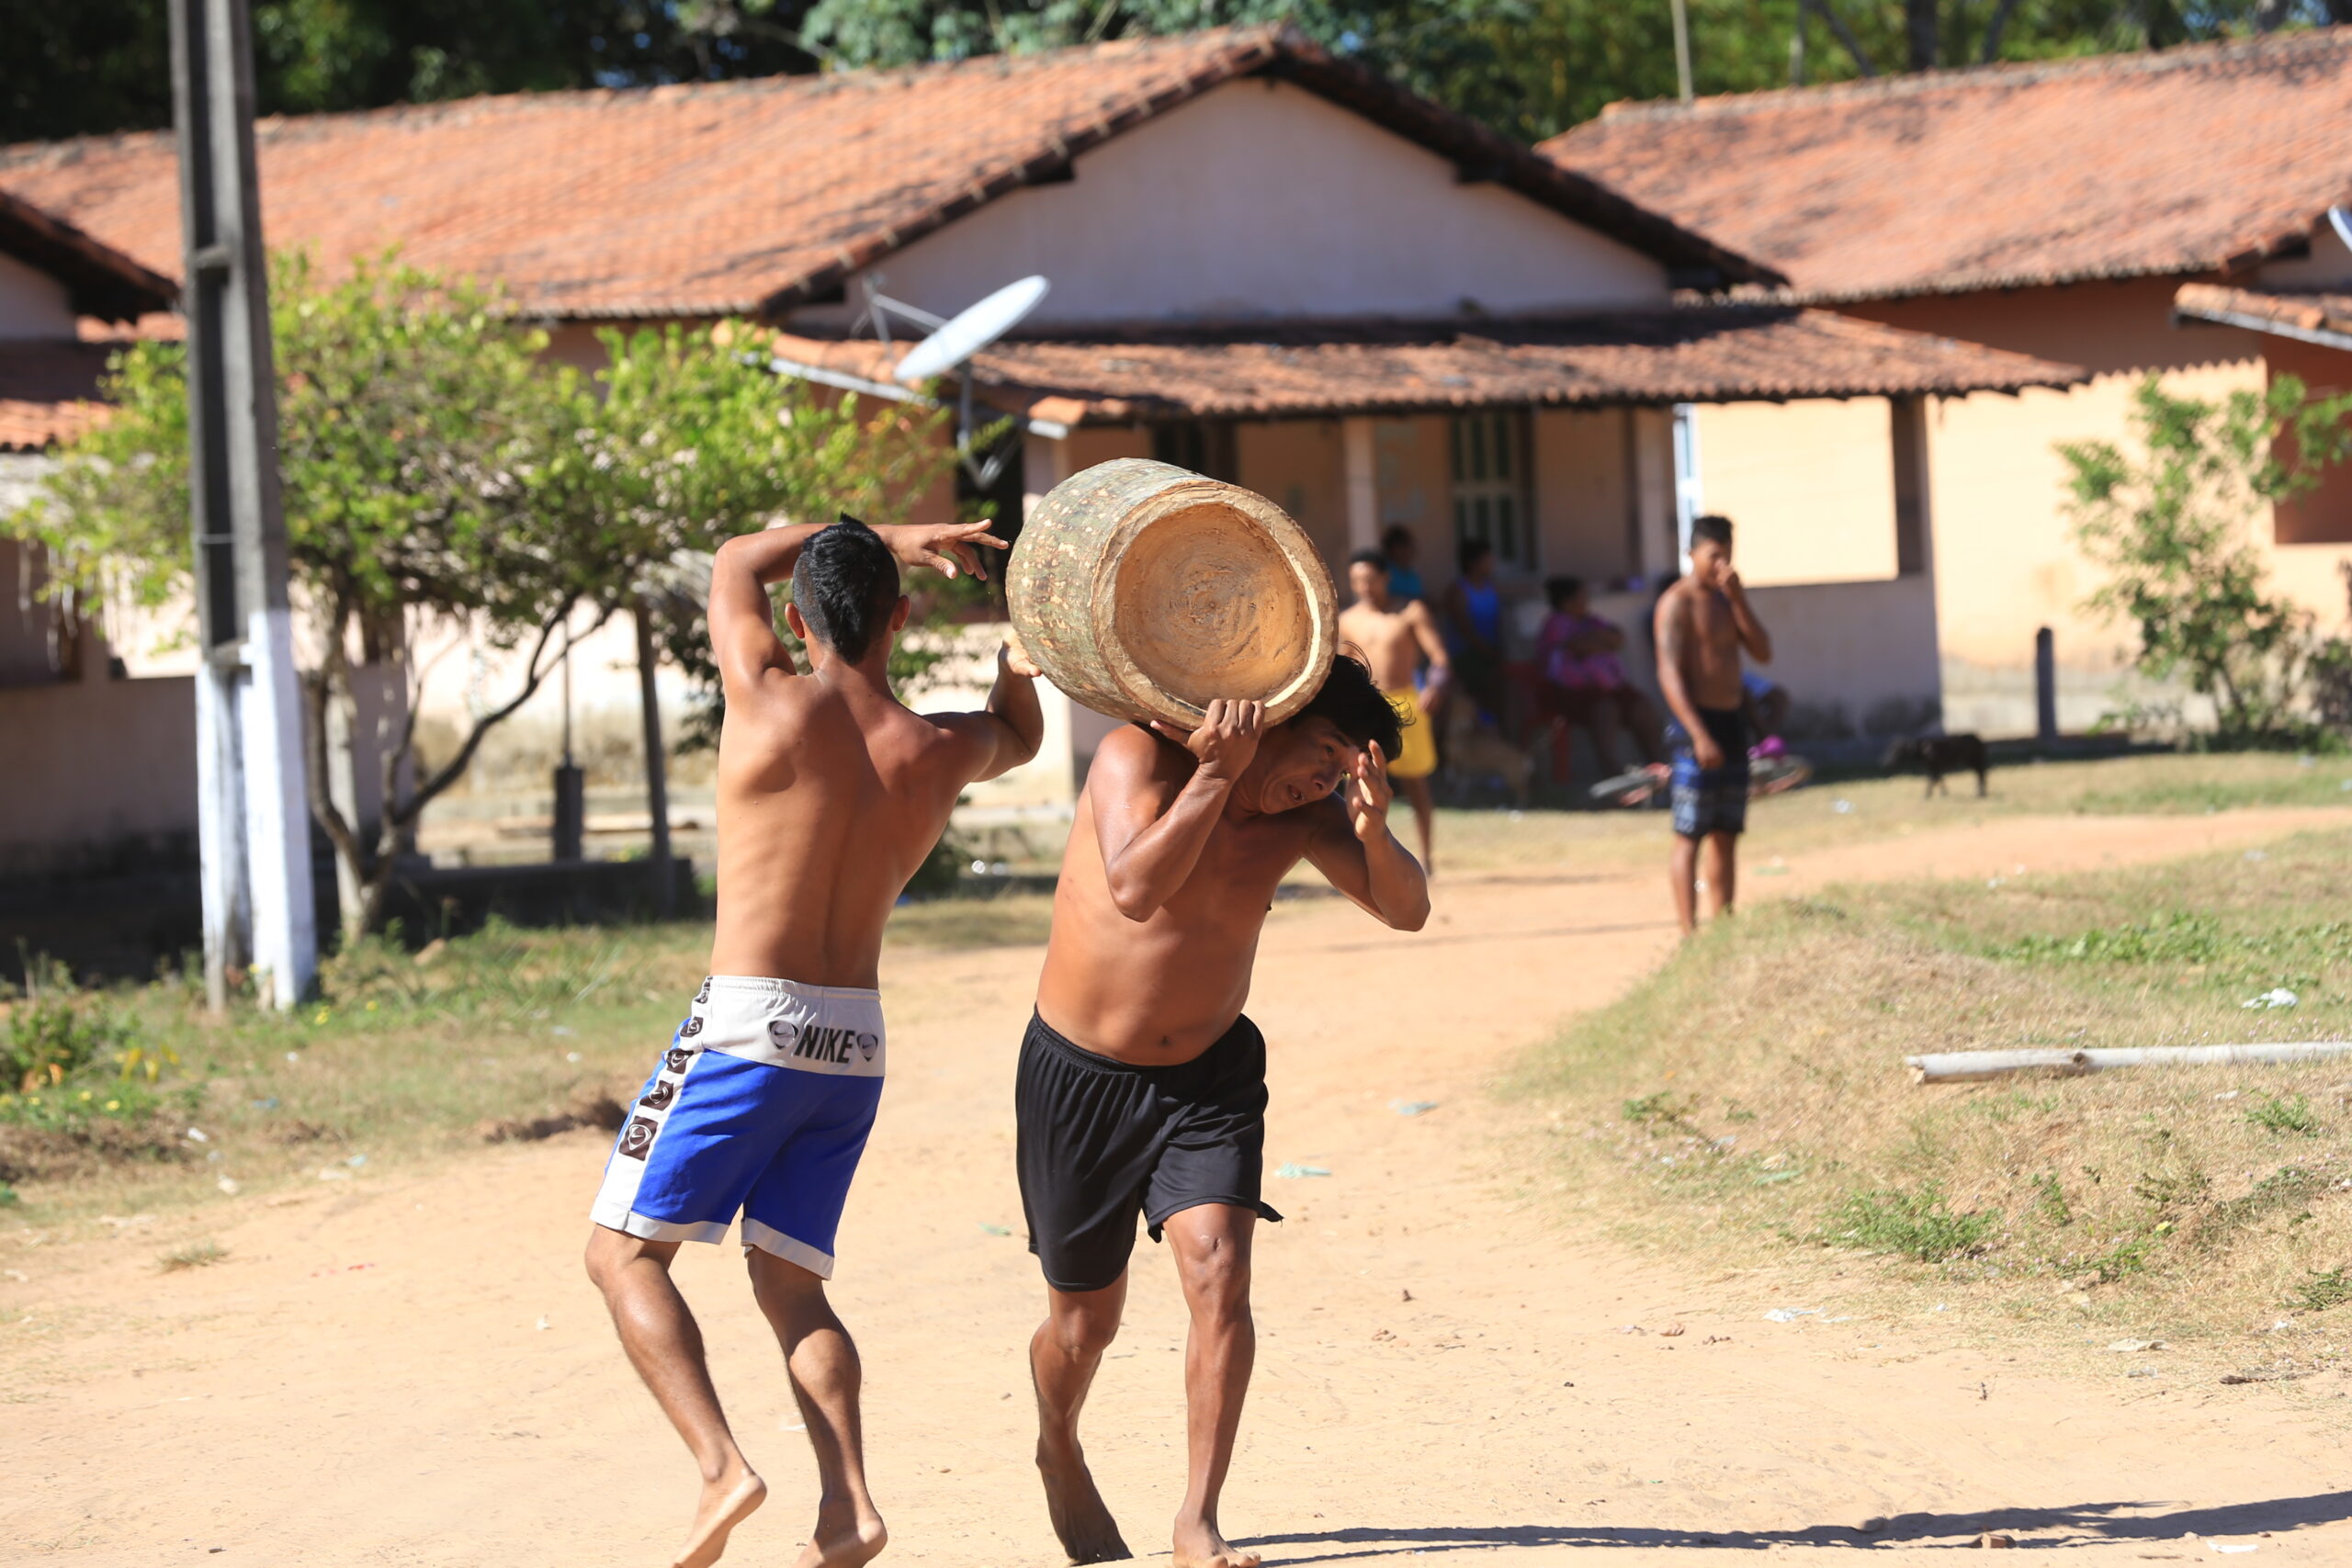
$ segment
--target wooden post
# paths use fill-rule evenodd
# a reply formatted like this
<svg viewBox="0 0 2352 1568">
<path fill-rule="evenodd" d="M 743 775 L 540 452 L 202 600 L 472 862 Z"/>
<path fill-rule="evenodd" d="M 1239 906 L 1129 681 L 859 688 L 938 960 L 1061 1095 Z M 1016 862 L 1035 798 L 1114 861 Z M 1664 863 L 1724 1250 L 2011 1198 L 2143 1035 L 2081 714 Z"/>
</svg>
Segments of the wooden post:
<svg viewBox="0 0 2352 1568">
<path fill-rule="evenodd" d="M 2045 626 L 2038 629 L 2035 639 L 2035 670 L 2038 742 L 2046 747 L 2059 739 L 2054 658 L 2054 634 L 2052 628 Z"/>
<path fill-rule="evenodd" d="M 1374 421 L 1369 416 L 1349 416 L 1342 421 L 1342 446 L 1348 548 L 1351 553 L 1381 547 Z"/>
</svg>

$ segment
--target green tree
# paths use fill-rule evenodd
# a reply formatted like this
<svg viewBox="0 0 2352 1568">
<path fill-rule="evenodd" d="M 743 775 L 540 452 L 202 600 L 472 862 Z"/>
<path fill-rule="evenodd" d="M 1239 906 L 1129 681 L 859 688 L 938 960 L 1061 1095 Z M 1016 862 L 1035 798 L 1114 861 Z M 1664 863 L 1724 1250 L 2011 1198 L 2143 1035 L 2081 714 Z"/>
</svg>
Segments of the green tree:
<svg viewBox="0 0 2352 1568">
<path fill-rule="evenodd" d="M 2153 375 L 2134 390 L 2132 422 L 2143 451 L 2134 456 L 2107 440 L 2060 444 L 2075 536 L 2088 558 L 2109 575 L 2084 608 L 2136 626 L 2141 642 L 2134 667 L 2154 680 L 2180 678 L 2216 704 L 2218 744 L 2235 746 L 2290 743 L 2305 738 L 2310 666 L 2323 649 L 2311 611 L 2273 592 L 2252 531 L 2267 508 L 2310 490 L 2320 470 L 2352 453 L 2352 394 L 2313 400 L 2299 378 L 2280 375 L 2263 392 L 2241 389 L 2217 402 L 2169 394 Z"/>
<path fill-rule="evenodd" d="M 475 94 L 758 76 L 816 69 L 818 60 L 796 40 L 802 0 L 252 0 L 257 99 L 265 113 L 308 113 L 440 100 Z M 165 127 L 173 121 L 166 0 L 0 0 L 0 142 Z"/>
<path fill-rule="evenodd" d="M 612 364 L 592 375 L 548 359 L 546 333 L 513 324 L 492 295 L 390 263 L 359 266 L 342 283 L 322 284 L 300 257 L 273 266 L 273 328 L 279 385 L 280 469 L 300 636 L 298 657 L 306 698 L 312 812 L 338 853 L 348 934 L 378 925 L 396 854 L 428 805 L 461 778 L 486 735 L 528 700 L 561 659 L 567 640 L 638 604 L 650 571 L 786 513 L 822 515 L 845 505 L 882 508 L 935 480 L 950 459 L 933 417 L 894 403 L 869 409 L 771 376 L 744 345 L 758 339 L 743 325 L 606 335 Z M 119 356 L 107 385 L 114 413 L 66 451 L 32 505 L 6 525 L 47 552 L 56 592 L 166 607 L 188 603 L 187 412 L 181 345 L 147 342 Z M 450 755 L 424 762 L 414 745 L 423 671 L 409 650 L 448 634 L 514 654 L 512 686 L 481 701 Z M 351 753 L 376 765 L 384 807 L 370 839 L 331 787 L 331 740 L 356 730 L 362 671 L 395 682 L 376 732 Z"/>
</svg>

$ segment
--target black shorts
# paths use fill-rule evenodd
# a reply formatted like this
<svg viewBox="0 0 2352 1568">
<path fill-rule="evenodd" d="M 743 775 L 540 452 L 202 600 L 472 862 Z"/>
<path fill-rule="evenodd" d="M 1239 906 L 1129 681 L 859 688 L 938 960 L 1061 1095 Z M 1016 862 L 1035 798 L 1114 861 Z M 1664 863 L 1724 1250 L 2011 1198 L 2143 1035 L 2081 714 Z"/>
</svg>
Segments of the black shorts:
<svg viewBox="0 0 2352 1568">
<path fill-rule="evenodd" d="M 1210 1202 L 1250 1208 L 1270 1221 L 1282 1217 L 1261 1201 L 1266 1093 L 1264 1038 L 1245 1016 L 1197 1058 L 1164 1068 L 1138 1066 L 1085 1051 L 1034 1016 L 1023 1043 L 1016 1088 L 1017 1167 L 1030 1243 L 1050 1286 L 1077 1292 L 1115 1284 L 1128 1265 L 1139 1212 L 1156 1242 L 1169 1215 Z"/>
<path fill-rule="evenodd" d="M 1720 834 L 1738 835 L 1744 831 L 1750 784 L 1749 735 L 1744 708 L 1722 710 L 1701 707 L 1698 711 L 1707 731 L 1724 753 L 1724 766 L 1712 771 L 1700 768 L 1690 739 L 1679 724 L 1670 727 L 1668 738 L 1674 750 L 1671 778 L 1672 827 L 1676 835 L 1693 839 Z"/>
</svg>

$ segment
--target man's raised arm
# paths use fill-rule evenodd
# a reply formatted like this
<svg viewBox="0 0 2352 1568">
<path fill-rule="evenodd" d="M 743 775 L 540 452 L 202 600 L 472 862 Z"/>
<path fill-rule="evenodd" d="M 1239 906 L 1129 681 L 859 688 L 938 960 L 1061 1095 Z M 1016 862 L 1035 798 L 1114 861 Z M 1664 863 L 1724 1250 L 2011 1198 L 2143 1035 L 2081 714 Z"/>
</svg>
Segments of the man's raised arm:
<svg viewBox="0 0 2352 1568">
<path fill-rule="evenodd" d="M 745 688 L 771 670 L 797 673 L 789 650 L 775 632 L 768 587 L 790 578 L 801 549 L 819 530 L 817 525 L 793 524 L 727 539 L 715 553 L 707 614 L 713 649 L 726 688 Z"/>
<path fill-rule="evenodd" d="M 937 716 L 932 721 L 967 739 L 973 749 L 965 767 L 966 782 L 990 780 L 1035 758 L 1042 743 L 1045 716 L 1034 683 L 1041 672 L 1015 640 L 999 649 L 997 673 L 982 712 Z"/>
<path fill-rule="evenodd" d="M 1393 930 L 1419 931 L 1426 923 L 1430 908 L 1425 870 L 1387 829 L 1387 815 L 1394 795 L 1385 755 L 1375 741 L 1355 760 L 1345 805 L 1328 801 L 1315 808 L 1324 815 L 1308 844 L 1307 857 L 1333 886 Z"/>
<path fill-rule="evenodd" d="M 1774 655 L 1770 634 L 1755 613 L 1746 594 L 1744 584 L 1736 571 L 1727 574 L 1724 590 L 1738 637 L 1748 656 L 1759 663 L 1770 663 Z"/>
<path fill-rule="evenodd" d="M 1218 699 L 1209 703 L 1201 725 L 1189 734 L 1156 722 L 1151 729 L 1189 750 L 1196 762 L 1180 788 L 1171 788 L 1159 743 L 1131 728 L 1116 731 L 1104 741 L 1090 772 L 1088 786 L 1107 883 L 1114 903 L 1129 920 L 1146 921 L 1182 888 L 1226 807 L 1234 783 L 1254 757 L 1262 731 L 1262 704 Z"/>
</svg>

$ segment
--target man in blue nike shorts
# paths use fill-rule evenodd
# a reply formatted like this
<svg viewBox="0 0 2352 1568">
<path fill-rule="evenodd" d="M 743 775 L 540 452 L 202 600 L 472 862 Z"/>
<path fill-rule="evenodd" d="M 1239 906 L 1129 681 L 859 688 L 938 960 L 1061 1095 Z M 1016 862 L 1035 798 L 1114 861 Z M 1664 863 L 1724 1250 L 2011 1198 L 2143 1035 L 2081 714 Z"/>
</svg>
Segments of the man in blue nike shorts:
<svg viewBox="0 0 2352 1568">
<path fill-rule="evenodd" d="M 919 716 L 892 695 L 885 668 L 910 606 L 899 581 L 902 565 L 983 574 L 980 547 L 1005 548 L 982 524 L 874 528 L 847 518 L 828 527 L 787 526 L 735 538 L 716 554 L 707 615 L 727 704 L 718 763 L 718 908 L 711 971 L 623 1125 L 594 1203 L 586 1261 L 630 1359 L 697 1461 L 703 1486 L 679 1568 L 705 1568 L 766 1493 L 732 1436 L 707 1370 L 699 1330 L 668 1270 L 681 1242 L 719 1242 L 738 1217 L 754 1296 L 778 1337 L 821 1476 L 820 1514 L 801 1568 L 863 1564 L 887 1540 L 863 1472 L 857 1353 L 825 1298 L 840 1215 L 881 1093 L 888 1048 L 876 986 L 879 947 L 889 909 L 938 840 L 961 790 L 1034 757 L 1044 728 L 1031 664 L 1006 648 L 984 712 Z M 775 628 L 768 588 L 789 578 L 788 626 L 807 646 L 812 671 L 803 676 Z"/>
</svg>

